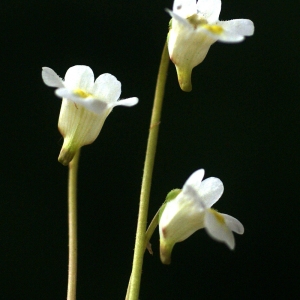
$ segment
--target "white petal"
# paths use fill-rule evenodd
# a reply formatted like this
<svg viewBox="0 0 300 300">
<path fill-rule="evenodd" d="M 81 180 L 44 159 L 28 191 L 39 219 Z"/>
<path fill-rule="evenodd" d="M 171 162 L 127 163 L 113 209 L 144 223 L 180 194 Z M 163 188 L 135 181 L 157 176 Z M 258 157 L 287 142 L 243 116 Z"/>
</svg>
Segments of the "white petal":
<svg viewBox="0 0 300 300">
<path fill-rule="evenodd" d="M 121 94 L 121 84 L 116 78 L 116 77 L 108 73 L 107 73 L 100 75 L 96 80 L 92 91 L 93 95 L 110 105 L 114 105 L 115 103 L 119 98 Z"/>
<path fill-rule="evenodd" d="M 196 171 L 187 179 L 187 180 L 184 185 L 182 191 L 183 194 L 187 194 L 187 197 L 191 192 L 193 190 L 197 192 L 198 192 L 199 188 L 200 188 L 201 182 L 204 176 L 204 169 L 200 169 Z M 192 187 L 192 190 L 189 188 Z"/>
<path fill-rule="evenodd" d="M 47 86 L 60 88 L 64 87 L 63 81 L 55 72 L 55 71 L 50 68 L 46 67 L 43 67 L 42 70 L 42 78 L 44 82 Z"/>
<path fill-rule="evenodd" d="M 204 220 L 205 227 L 209 235 L 216 240 L 219 241 L 226 243 L 227 245 L 230 249 L 234 249 L 235 245 L 235 242 L 234 237 L 232 232 L 227 226 L 225 222 L 220 221 L 218 217 L 217 218 L 218 213 L 209 209 L 207 209 L 205 213 Z"/>
<path fill-rule="evenodd" d="M 170 240 L 177 243 L 186 239 L 196 231 L 204 227 L 204 211 L 198 208 L 198 203 L 197 203 L 191 199 L 184 198 L 181 192 L 175 199 L 167 203 L 162 213 L 159 223 L 160 237 Z"/>
<path fill-rule="evenodd" d="M 63 88 L 59 89 L 58 88 L 55 92 L 57 96 L 64 98 L 65 98 L 74 102 L 79 105 L 81 105 L 87 109 L 97 114 L 102 114 L 104 111 L 109 110 L 107 103 L 98 99 L 95 99 L 91 97 L 85 98 L 83 98 L 73 93 L 67 89 Z"/>
<path fill-rule="evenodd" d="M 189 29 L 193 30 L 193 26 L 184 18 L 183 18 L 180 16 L 172 12 L 171 10 L 167 9 L 166 8 L 166 12 L 168 12 L 171 16 L 174 19 L 180 23 L 178 24 L 180 24 Z M 172 24 L 172 29 L 174 26 L 174 24 Z"/>
<path fill-rule="evenodd" d="M 197 13 L 197 11 L 196 0 L 175 0 L 173 6 L 173 12 L 185 19 Z"/>
<path fill-rule="evenodd" d="M 198 192 L 198 194 L 202 203 L 203 203 L 206 208 L 210 208 L 213 204 L 217 202 L 223 193 L 224 189 L 223 183 L 220 179 L 212 177 L 210 177 L 201 182 Z"/>
<path fill-rule="evenodd" d="M 235 20 L 224 21 L 220 21 L 219 20 L 218 25 L 221 25 L 223 29 L 229 32 L 236 33 L 234 34 L 245 36 L 250 36 L 254 34 L 254 25 L 252 21 L 247 19 L 233 19 Z"/>
<path fill-rule="evenodd" d="M 82 98 L 78 101 L 75 102 L 83 106 L 87 109 L 99 115 L 105 113 L 103 114 L 108 114 L 109 112 L 107 111 L 109 111 L 108 107 L 106 103 L 100 100 L 92 98 L 89 98 L 83 99 Z"/>
<path fill-rule="evenodd" d="M 218 24 L 216 25 L 204 25 L 198 28 L 198 31 L 201 32 L 201 31 L 207 36 L 208 36 L 215 41 L 219 41 L 227 43 L 235 43 L 240 42 L 244 40 L 244 36 L 236 33 L 234 32 L 226 31 L 223 27 Z"/>
<path fill-rule="evenodd" d="M 224 31 L 223 33 L 215 37 L 218 37 L 218 41 L 220 41 L 226 43 L 236 43 L 240 42 L 244 40 L 244 36 L 233 32 Z"/>
<path fill-rule="evenodd" d="M 73 92 L 66 88 L 60 88 L 56 90 L 55 89 L 55 93 L 58 97 L 62 98 L 66 98 L 70 100 L 75 101 L 72 99 L 80 99 L 81 97 L 73 93 Z"/>
<path fill-rule="evenodd" d="M 67 70 L 65 77 L 65 87 L 71 90 L 80 89 L 90 93 L 94 83 L 94 75 L 92 70 L 90 67 L 81 65 L 77 65 L 72 67 Z"/>
<path fill-rule="evenodd" d="M 219 19 L 219 17 L 221 9 L 221 0 L 198 0 L 197 4 L 198 14 L 199 14 L 205 18 L 208 22 L 210 24 L 217 22 Z"/>
<path fill-rule="evenodd" d="M 130 107 L 136 105 L 138 102 L 139 101 L 138 98 L 134 97 L 130 97 L 132 98 L 123 99 L 116 102 L 114 106 L 125 106 Z"/>
<path fill-rule="evenodd" d="M 224 217 L 226 224 L 230 229 L 232 231 L 238 234 L 243 234 L 244 232 L 244 227 L 240 221 L 233 217 L 229 215 L 225 214 L 220 214 Z"/>
</svg>

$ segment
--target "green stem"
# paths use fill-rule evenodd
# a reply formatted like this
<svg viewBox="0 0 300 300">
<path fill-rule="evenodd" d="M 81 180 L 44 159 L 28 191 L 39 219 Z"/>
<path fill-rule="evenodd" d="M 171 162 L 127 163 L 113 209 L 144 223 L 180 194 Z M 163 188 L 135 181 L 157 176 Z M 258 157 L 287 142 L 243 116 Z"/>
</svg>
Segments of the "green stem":
<svg viewBox="0 0 300 300">
<path fill-rule="evenodd" d="M 68 216 L 69 238 L 69 256 L 68 277 L 68 281 L 67 300 L 76 300 L 76 292 L 77 270 L 77 180 L 78 166 L 80 150 L 78 150 L 72 160 L 69 164 L 69 170 L 68 193 Z"/>
<path fill-rule="evenodd" d="M 151 119 L 146 153 L 140 198 L 140 202 L 136 238 L 134 252 L 132 272 L 131 275 L 129 295 L 129 300 L 138 300 L 140 287 L 145 242 L 145 234 L 146 230 L 149 200 L 151 185 L 154 162 L 156 150 L 160 119 L 163 100 L 169 60 L 167 44 L 165 44 L 162 55 L 158 74 Z"/>
<path fill-rule="evenodd" d="M 159 221 L 159 215 L 160 209 L 159 209 L 153 218 L 146 232 L 145 237 L 144 252 L 147 248 L 151 255 L 153 254 L 151 246 L 151 243 L 149 247 L 148 246 L 149 242 L 155 230 L 158 225 Z M 132 275 L 131 274 L 127 289 L 125 300 L 127 300 L 129 299 L 129 295 L 131 282 Z"/>
</svg>

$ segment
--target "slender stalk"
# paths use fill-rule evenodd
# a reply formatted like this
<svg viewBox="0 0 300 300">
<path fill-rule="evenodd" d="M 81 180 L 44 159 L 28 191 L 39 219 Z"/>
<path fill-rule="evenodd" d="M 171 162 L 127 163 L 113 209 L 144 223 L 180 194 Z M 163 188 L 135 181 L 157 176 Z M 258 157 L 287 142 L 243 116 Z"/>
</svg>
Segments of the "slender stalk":
<svg viewBox="0 0 300 300">
<path fill-rule="evenodd" d="M 158 210 L 147 229 L 147 230 L 145 234 L 145 237 L 144 252 L 147 248 L 151 255 L 153 254 L 151 246 L 151 244 L 149 244 L 149 242 L 158 224 L 159 214 L 159 210 Z M 126 295 L 125 300 L 127 300 L 129 299 L 129 295 L 131 282 L 132 275 L 131 274 L 129 281 Z"/>
<path fill-rule="evenodd" d="M 73 159 L 69 164 L 69 169 L 68 192 L 68 216 L 69 238 L 69 256 L 68 277 L 68 281 L 67 300 L 76 300 L 76 292 L 77 270 L 77 182 L 78 164 L 79 160 L 80 150 L 78 150 Z"/>
<path fill-rule="evenodd" d="M 129 300 L 138 300 L 140 287 L 143 258 L 145 247 L 145 234 L 146 230 L 149 200 L 152 178 L 153 169 L 156 150 L 159 128 L 161 112 L 163 100 L 169 62 L 168 50 L 167 49 L 167 44 L 165 44 L 162 55 L 158 75 L 151 118 L 146 154 L 143 175 L 140 198 L 140 202 L 138 220 L 134 253 L 129 293 Z"/>
</svg>

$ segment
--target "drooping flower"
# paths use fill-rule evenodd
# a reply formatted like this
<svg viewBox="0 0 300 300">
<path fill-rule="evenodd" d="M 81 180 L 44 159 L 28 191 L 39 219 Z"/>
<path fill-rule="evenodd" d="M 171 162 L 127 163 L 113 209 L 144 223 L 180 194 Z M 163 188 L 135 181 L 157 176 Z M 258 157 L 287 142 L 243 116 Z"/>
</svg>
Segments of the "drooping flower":
<svg viewBox="0 0 300 300">
<path fill-rule="evenodd" d="M 199 229 L 205 228 L 208 234 L 215 240 L 225 243 L 230 249 L 234 249 L 235 245 L 234 237 L 232 231 L 242 235 L 245 227 L 236 219 L 229 215 L 220 213 L 210 207 L 221 197 L 224 190 L 224 186 L 220 179 L 212 177 L 202 180 L 204 176 L 204 170 L 200 169 L 192 174 L 185 183 L 181 191 L 174 190 L 173 195 L 175 195 L 174 199 L 169 201 L 162 207 L 162 211 L 159 222 L 160 244 L 160 255 L 161 261 L 165 264 L 169 264 L 171 260 L 171 253 L 175 243 L 183 241 Z"/>
<path fill-rule="evenodd" d="M 55 94 L 63 99 L 58 122 L 58 127 L 64 138 L 64 142 L 58 160 L 64 165 L 68 165 L 73 158 L 77 150 L 83 146 L 91 143 L 96 139 L 100 132 L 106 118 L 115 106 L 132 106 L 138 103 L 138 98 L 134 97 L 118 101 L 121 93 L 121 83 L 113 75 L 106 73 L 101 75 L 94 81 L 94 74 L 90 67 L 81 65 L 77 65 L 68 69 L 65 76 L 65 80 L 63 80 L 51 69 L 47 67 L 42 67 L 42 77 L 45 84 L 51 87 L 56 87 Z"/>
<path fill-rule="evenodd" d="M 219 16 L 221 9 L 221 0 L 175 0 L 173 6 L 173 11 L 167 9 L 167 12 L 171 15 L 172 19 L 170 23 L 170 28 L 168 36 L 168 47 L 170 58 L 176 66 L 179 84 L 182 90 L 187 92 L 192 90 L 191 77 L 192 69 L 203 61 L 211 45 L 217 41 L 228 43 L 235 43 L 243 41 L 245 36 L 251 36 L 254 32 L 254 26 L 252 21 L 247 19 L 238 19 L 227 21 L 219 21 Z"/>
</svg>

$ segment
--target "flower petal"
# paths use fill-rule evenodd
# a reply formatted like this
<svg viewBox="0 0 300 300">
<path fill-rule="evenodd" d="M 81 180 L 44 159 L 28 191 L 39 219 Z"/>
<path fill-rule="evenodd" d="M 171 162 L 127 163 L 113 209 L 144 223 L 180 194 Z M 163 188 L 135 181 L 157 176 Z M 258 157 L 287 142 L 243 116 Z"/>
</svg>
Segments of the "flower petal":
<svg viewBox="0 0 300 300">
<path fill-rule="evenodd" d="M 215 34 L 210 30 L 208 29 L 203 29 L 207 31 L 207 33 L 216 39 L 221 42 L 228 43 L 236 43 L 240 42 L 244 40 L 244 36 L 242 35 L 237 34 L 237 33 L 224 30 L 221 33 Z"/>
<path fill-rule="evenodd" d="M 226 243 L 228 247 L 232 250 L 235 246 L 235 242 L 234 237 L 232 231 L 228 228 L 222 215 L 211 209 L 207 209 L 205 212 L 204 221 L 205 227 L 208 233 L 213 239 Z"/>
<path fill-rule="evenodd" d="M 165 9 L 167 13 L 168 12 L 172 18 L 176 20 L 179 24 L 180 25 L 181 25 L 188 29 L 193 30 L 193 26 L 184 18 L 183 18 L 175 13 L 168 9 Z M 174 24 L 172 21 L 172 28 L 174 28 Z"/>
<path fill-rule="evenodd" d="M 224 217 L 226 225 L 230 228 L 230 230 L 238 234 L 243 234 L 244 232 L 244 227 L 240 221 L 233 217 L 229 215 L 225 214 L 220 214 Z"/>
<path fill-rule="evenodd" d="M 132 97 L 130 98 L 124 99 L 117 101 L 113 107 L 118 106 L 125 106 L 130 107 L 136 105 L 138 102 L 139 101 L 137 97 Z"/>
<path fill-rule="evenodd" d="M 176 243 L 182 241 L 186 239 L 196 231 L 204 227 L 204 210 L 200 207 L 199 209 L 199 203 L 192 198 L 187 198 L 181 193 L 173 200 L 167 202 L 159 220 L 160 236 L 161 240 L 163 238 Z"/>
<path fill-rule="evenodd" d="M 93 86 L 94 80 L 94 75 L 92 70 L 90 67 L 82 65 L 77 65 L 68 69 L 65 76 L 65 87 L 69 89 L 70 90 L 79 89 L 83 90 L 87 92 L 91 92 Z"/>
<path fill-rule="evenodd" d="M 210 208 L 213 204 L 217 202 L 223 193 L 224 189 L 223 183 L 220 179 L 212 177 L 210 177 L 201 182 L 200 186 L 198 190 L 198 194 L 200 198 L 201 201 L 205 207 L 206 208 Z"/>
<path fill-rule="evenodd" d="M 198 14 L 202 15 L 210 24 L 217 22 L 219 19 L 219 17 L 221 9 L 221 0 L 198 0 L 197 4 Z"/>
<path fill-rule="evenodd" d="M 196 0 L 175 0 L 173 4 L 173 12 L 185 19 L 197 13 L 197 9 Z"/>
<path fill-rule="evenodd" d="M 116 77 L 108 73 L 103 73 L 105 74 L 100 75 L 96 80 L 92 91 L 93 95 L 110 105 L 114 105 L 115 103 L 119 98 L 121 94 L 121 84 L 116 78 Z"/>
<path fill-rule="evenodd" d="M 60 88 L 56 90 L 55 89 L 55 93 L 58 97 L 62 98 L 66 98 L 72 100 L 73 100 L 72 98 L 76 99 L 81 97 L 79 96 L 77 96 L 70 91 L 66 88 Z"/>
<path fill-rule="evenodd" d="M 197 192 L 198 192 L 199 188 L 200 188 L 201 182 L 204 176 L 204 169 L 200 169 L 196 171 L 187 179 L 187 180 L 184 185 L 182 191 L 182 193 L 187 195 L 188 196 L 193 196 L 188 194 L 192 193 L 190 192 L 193 190 Z M 192 190 L 190 188 L 191 186 Z"/>
<path fill-rule="evenodd" d="M 50 68 L 46 67 L 43 67 L 42 70 L 42 78 L 44 82 L 47 86 L 60 88 L 64 87 L 64 85 L 63 81 L 55 72 L 55 71 Z"/>
<path fill-rule="evenodd" d="M 108 106 L 106 102 L 91 97 L 83 98 L 73 93 L 67 89 L 65 88 L 60 88 L 62 89 L 57 89 L 55 92 L 57 96 L 64 98 L 65 98 L 74 102 L 79 105 L 81 105 L 87 109 L 97 114 L 101 114 L 106 110 L 108 110 Z"/>
<path fill-rule="evenodd" d="M 235 20 L 224 21 L 220 21 L 219 20 L 218 25 L 221 25 L 224 30 L 228 32 L 234 33 L 238 35 L 246 36 L 250 36 L 254 34 L 254 25 L 252 21 L 248 19 L 233 19 Z"/>
<path fill-rule="evenodd" d="M 108 107 L 106 103 L 100 100 L 92 98 L 88 98 L 84 99 L 81 98 L 79 102 L 78 100 L 77 103 L 83 106 L 87 109 L 99 115 L 105 113 L 105 111 L 109 112 L 107 114 L 107 116 L 110 111 L 109 109 L 108 111 Z"/>
</svg>

